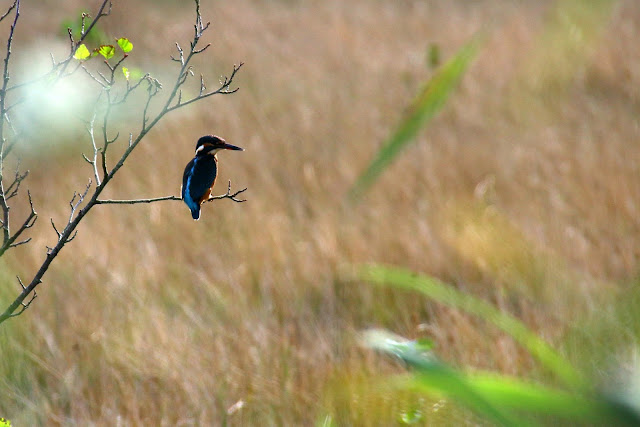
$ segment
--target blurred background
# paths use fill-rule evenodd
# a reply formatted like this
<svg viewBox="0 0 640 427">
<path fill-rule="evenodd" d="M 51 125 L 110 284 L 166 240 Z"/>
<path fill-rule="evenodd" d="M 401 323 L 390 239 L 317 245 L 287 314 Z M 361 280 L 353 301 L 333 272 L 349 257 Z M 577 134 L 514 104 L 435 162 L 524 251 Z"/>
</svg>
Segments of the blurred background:
<svg viewBox="0 0 640 427">
<path fill-rule="evenodd" d="M 111 184 L 106 197 L 120 199 L 179 195 L 183 169 L 192 156 L 197 138 L 213 132 L 247 151 L 221 153 L 217 193 L 248 187 L 245 204 L 223 200 L 205 205 L 200 222 L 194 222 L 183 202 L 169 201 L 148 205 L 96 207 L 82 224 L 78 236 L 56 259 L 28 312 L 0 326 L 0 414 L 18 425 L 320 425 L 328 420 L 339 425 L 392 425 L 413 422 L 406 414 L 422 411 L 418 422 L 436 425 L 478 421 L 453 403 L 388 390 L 381 378 L 404 368 L 358 346 L 357 333 L 367 327 L 382 327 L 408 337 L 433 339 L 438 356 L 453 366 L 491 370 L 536 380 L 546 376 L 524 349 L 488 323 L 407 292 L 375 287 L 352 277 L 350 267 L 367 261 L 396 265 L 434 276 L 513 314 L 567 356 L 582 371 L 606 387 L 637 359 L 640 239 L 640 3 L 634 0 L 452 1 L 420 0 L 300 0 L 219 2 L 202 0 L 202 14 L 212 25 L 203 38 L 213 46 L 194 64 L 212 88 L 239 62 L 246 62 L 234 81 L 241 91 L 230 96 L 215 96 L 170 114 L 146 137 Z M 0 263 L 0 301 L 4 309 L 20 291 L 14 276 L 30 279 L 56 239 L 48 218 L 64 223 L 72 193 L 84 189 L 93 172 L 80 155 L 92 151 L 83 123 L 99 90 L 80 71 L 52 94 L 35 93 L 18 121 L 29 132 L 20 153 L 39 218 L 31 233 L 34 241 L 9 252 Z M 175 41 L 186 47 L 193 34 L 195 7 L 190 1 L 114 1 L 111 14 L 98 27 L 107 38 L 128 37 L 134 45 L 126 66 L 155 76 L 169 89 L 175 78 Z M 487 37 L 476 58 L 444 109 L 384 173 L 359 203 L 350 203 L 345 196 L 391 132 L 424 82 L 479 31 Z M 67 54 L 66 26 L 75 23 L 84 9 L 96 13 L 98 1 L 24 1 L 15 38 L 14 81 L 48 68 L 51 52 L 59 59 Z M 141 115 L 134 102 L 117 116 L 121 135 L 139 130 Z M 10 23 L 4 20 L 0 30 L 5 41 Z M 126 138 L 122 136 L 112 152 L 124 149 Z M 11 213 L 25 212 L 24 199 Z"/>
</svg>

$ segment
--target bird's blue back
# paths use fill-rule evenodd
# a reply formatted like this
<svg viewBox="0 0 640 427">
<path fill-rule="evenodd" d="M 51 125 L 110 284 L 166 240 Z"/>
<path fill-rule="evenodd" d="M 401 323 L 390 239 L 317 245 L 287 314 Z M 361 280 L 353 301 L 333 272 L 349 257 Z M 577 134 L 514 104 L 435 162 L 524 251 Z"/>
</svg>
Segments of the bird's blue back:
<svg viewBox="0 0 640 427">
<path fill-rule="evenodd" d="M 214 156 L 209 154 L 201 156 L 197 156 L 188 163 L 183 174 L 182 197 L 185 202 L 190 209 L 194 219 L 198 219 L 200 210 L 200 201 L 207 191 L 211 188 L 215 181 L 217 173 L 217 165 Z"/>
</svg>

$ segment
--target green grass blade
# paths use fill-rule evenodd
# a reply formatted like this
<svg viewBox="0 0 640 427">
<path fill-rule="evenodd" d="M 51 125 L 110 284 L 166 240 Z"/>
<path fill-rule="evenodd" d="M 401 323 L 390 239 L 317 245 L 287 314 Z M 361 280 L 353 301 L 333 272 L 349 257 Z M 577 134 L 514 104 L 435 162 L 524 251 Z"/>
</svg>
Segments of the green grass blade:
<svg viewBox="0 0 640 427">
<path fill-rule="evenodd" d="M 602 397 L 594 398 L 526 382 L 515 378 L 491 373 L 474 373 L 464 375 L 465 382 L 468 388 L 490 405 L 504 411 L 543 416 L 549 421 L 549 417 L 556 419 L 564 419 L 565 421 L 595 423 L 599 425 L 638 425 L 639 420 L 638 416 L 627 408 L 616 405 Z M 421 372 L 416 375 L 405 375 L 397 376 L 392 380 L 395 386 L 427 394 L 433 394 L 439 392 L 431 378 L 423 376 Z"/>
<path fill-rule="evenodd" d="M 604 396 L 596 396 L 590 397 L 551 388 L 523 381 L 516 378 L 503 376 L 485 372 L 469 375 L 468 380 L 472 388 L 490 402 L 504 408 L 560 417 L 577 421 L 596 422 L 609 425 L 637 425 L 640 420 L 637 413 L 633 412 L 630 408 L 619 405 Z"/>
<path fill-rule="evenodd" d="M 350 196 L 353 201 L 363 194 L 398 154 L 415 136 L 420 129 L 443 107 L 450 94 L 456 87 L 479 49 L 481 38 L 477 37 L 460 49 L 455 56 L 438 70 L 435 74 L 421 89 L 410 105 L 406 113 L 395 131 L 383 145 L 372 162 L 365 171 L 358 179 L 350 191 Z"/>
<path fill-rule="evenodd" d="M 517 319 L 508 314 L 502 312 L 489 303 L 467 294 L 461 292 L 435 278 L 417 274 L 408 270 L 377 265 L 368 265 L 361 268 L 360 277 L 375 284 L 386 285 L 418 291 L 430 298 L 445 305 L 457 308 L 479 317 L 493 324 L 511 336 L 522 345 L 549 370 L 559 377 L 569 386 L 581 388 L 585 386 L 585 381 L 566 359 L 561 356 L 544 341 Z"/>
<path fill-rule="evenodd" d="M 513 413 L 532 415 L 528 421 L 535 424 L 535 416 L 541 416 L 549 422 L 551 418 L 577 422 L 587 422 L 605 425 L 637 425 L 640 420 L 637 414 L 627 406 L 621 405 L 603 396 L 590 395 L 588 390 L 582 389 L 569 392 L 548 387 L 511 377 L 488 372 L 480 372 L 466 373 L 448 366 L 439 360 L 428 347 L 419 341 L 412 341 L 383 330 L 369 330 L 362 335 L 363 343 L 368 347 L 398 358 L 405 362 L 414 369 L 412 373 L 400 375 L 391 378 L 391 384 L 395 387 L 428 395 L 438 398 L 448 397 L 503 425 L 527 425 L 524 419 L 514 420 Z"/>
<path fill-rule="evenodd" d="M 366 346 L 391 355 L 401 359 L 417 370 L 416 378 L 420 378 L 419 383 L 429 387 L 428 393 L 450 397 L 499 424 L 507 426 L 524 425 L 517 422 L 497 406 L 487 400 L 469 385 L 464 375 L 441 362 L 428 352 L 424 352 L 421 346 L 413 342 L 386 331 L 372 330 L 366 332 L 363 336 L 363 341 Z"/>
</svg>

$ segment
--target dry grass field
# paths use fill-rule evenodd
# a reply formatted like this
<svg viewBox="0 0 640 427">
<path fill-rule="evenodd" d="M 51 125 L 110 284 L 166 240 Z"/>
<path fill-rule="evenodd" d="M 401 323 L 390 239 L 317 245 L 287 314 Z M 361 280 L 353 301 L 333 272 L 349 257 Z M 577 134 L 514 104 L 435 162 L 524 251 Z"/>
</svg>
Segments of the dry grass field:
<svg viewBox="0 0 640 427">
<path fill-rule="evenodd" d="M 640 238 L 640 5 L 636 0 L 580 2 L 589 31 L 563 33 L 559 1 L 306 0 L 202 2 L 203 13 L 212 23 L 210 52 L 196 67 L 213 82 L 242 60 L 246 63 L 237 78 L 238 94 L 210 98 L 168 116 L 139 147 L 108 191 L 111 198 L 155 197 L 179 193 L 182 174 L 199 136 L 214 132 L 247 151 L 221 153 L 217 193 L 224 193 L 229 178 L 234 188 L 248 187 L 245 204 L 223 200 L 205 205 L 201 221 L 194 223 L 185 204 L 174 201 L 132 206 L 97 206 L 82 225 L 78 236 L 56 260 L 27 313 L 0 326 L 0 413 L 17 425 L 319 425 L 330 420 L 337 425 L 398 425 L 404 414 L 417 408 L 425 411 L 422 422 L 432 425 L 474 423 L 473 416 L 449 401 L 431 401 L 413 394 L 392 392 L 381 379 L 404 368 L 358 346 L 357 333 L 367 327 L 382 327 L 411 338 L 427 337 L 435 341 L 437 354 L 453 366 L 492 370 L 535 380 L 546 375 L 524 349 L 489 324 L 411 293 L 379 288 L 353 278 L 350 267 L 366 261 L 397 265 L 440 278 L 515 315 L 606 388 L 619 366 L 628 366 L 637 357 Z M 93 172 L 81 157 L 90 144 L 75 113 L 49 121 L 39 114 L 22 161 L 32 171 L 28 183 L 40 215 L 31 243 L 9 252 L 0 263 L 0 300 L 3 310 L 18 292 L 15 275 L 29 279 L 56 238 L 48 220 L 64 221 L 72 192 L 83 189 Z M 428 65 L 428 47 L 437 45 L 444 61 L 479 31 L 486 31 L 486 43 L 445 108 L 398 158 L 358 204 L 348 203 L 346 193 L 393 129 L 419 87 L 434 71 Z M 129 63 L 169 83 L 175 67 L 168 58 L 176 41 L 186 44 L 193 31 L 194 8 L 190 1 L 117 1 L 101 28 L 109 36 L 127 36 L 135 45 Z M 46 63 L 49 52 L 66 48 L 59 24 L 98 2 L 44 0 L 24 3 L 17 57 L 28 72 L 30 60 Z M 123 132 L 138 122 L 122 120 Z"/>
</svg>

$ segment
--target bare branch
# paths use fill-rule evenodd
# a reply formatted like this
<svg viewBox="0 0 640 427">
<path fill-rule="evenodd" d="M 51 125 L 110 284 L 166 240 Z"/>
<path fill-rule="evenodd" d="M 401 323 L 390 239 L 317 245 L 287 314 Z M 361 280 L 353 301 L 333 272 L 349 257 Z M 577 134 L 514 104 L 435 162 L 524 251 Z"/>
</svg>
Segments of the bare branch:
<svg viewBox="0 0 640 427">
<path fill-rule="evenodd" d="M 27 309 L 28 309 L 31 304 L 35 299 L 38 296 L 34 288 L 32 295 L 30 299 L 27 303 L 21 302 L 20 303 L 21 309 L 17 312 L 11 314 L 7 317 L 16 317 L 20 315 Z M 25 295 L 25 298 L 31 291 L 27 292 L 27 288 L 24 285 L 19 276 L 16 276 L 22 288 L 22 293 L 28 292 Z"/>
<path fill-rule="evenodd" d="M 112 66 L 106 59 L 104 62 L 109 69 L 110 69 L 111 73 L 110 85 L 112 86 L 115 82 L 115 73 L 116 71 L 120 66 L 128 57 L 129 56 L 125 53 L 121 59 L 114 65 Z"/>
<path fill-rule="evenodd" d="M 226 193 L 222 195 L 216 196 L 210 196 L 205 202 L 205 203 L 210 202 L 214 200 L 224 199 L 227 198 L 238 203 L 241 203 L 246 201 L 246 199 L 238 199 L 237 196 L 247 190 L 247 188 L 231 193 L 231 181 L 229 180 L 228 184 L 228 188 Z"/>
<path fill-rule="evenodd" d="M 7 201 L 17 195 L 21 184 L 27 177 L 30 171 L 26 171 L 21 174 L 19 169 L 20 165 L 19 160 L 15 171 L 15 176 L 13 181 L 4 191 L 5 197 Z"/>
<path fill-rule="evenodd" d="M 115 137 L 111 139 L 107 140 L 107 143 L 110 144 L 114 143 L 119 137 L 119 132 L 117 132 Z"/>
<path fill-rule="evenodd" d="M 69 56 L 61 64 L 60 62 L 61 68 L 58 75 L 60 76 L 64 75 L 64 73 L 74 54 L 76 50 L 85 39 L 91 31 L 101 18 L 111 15 L 112 4 L 111 0 L 104 0 L 100 7 L 98 12 L 84 33 L 82 33 L 80 39 L 71 46 Z M 108 11 L 104 11 L 108 4 Z"/>
<path fill-rule="evenodd" d="M 177 62 L 181 62 L 179 63 L 183 66 L 185 65 L 184 56 L 184 52 L 182 48 L 180 46 L 178 42 L 175 42 L 176 48 L 179 54 L 179 58 L 175 58 L 172 56 L 171 55 L 171 59 Z"/>
<path fill-rule="evenodd" d="M 91 22 L 86 30 L 81 35 L 80 39 L 75 41 L 70 47 L 70 51 L 67 57 L 60 62 L 56 63 L 52 55 L 52 60 L 53 64 L 52 69 L 44 74 L 29 81 L 13 85 L 5 90 L 8 92 L 46 80 L 53 76 L 55 78 L 49 83 L 53 85 L 61 79 L 73 74 L 77 69 L 77 67 L 73 72 L 65 73 L 65 72 L 77 49 L 83 42 L 101 18 L 110 15 L 112 6 L 111 0 L 103 0 L 96 16 Z M 18 4 L 20 0 L 16 0 Z M 108 10 L 106 11 L 108 5 Z"/>
<path fill-rule="evenodd" d="M 8 247 L 12 248 L 20 246 L 24 244 L 30 243 L 29 242 L 33 239 L 30 237 L 26 239 L 16 243 L 13 243 Z"/>
<path fill-rule="evenodd" d="M 130 86 L 128 80 L 127 83 L 127 89 L 125 93 L 121 99 L 117 101 L 113 101 L 113 105 L 118 105 L 123 103 L 126 101 L 130 94 L 140 87 L 143 82 L 148 80 L 150 78 L 150 74 L 147 73 L 142 77 L 132 86 Z"/>
<path fill-rule="evenodd" d="M 78 232 L 77 228 L 73 234 L 72 236 L 67 239 L 67 243 L 70 242 L 75 239 L 78 233 Z"/>
<path fill-rule="evenodd" d="M 94 178 L 96 179 L 96 185 L 100 186 L 101 182 L 98 170 L 98 165 L 97 167 L 99 150 L 95 141 L 94 126 L 97 112 L 96 114 L 95 108 L 92 117 L 87 126 L 87 131 L 89 134 L 92 145 L 93 151 L 94 151 L 93 160 L 85 159 L 92 165 L 94 174 Z M 96 107 L 98 102 L 96 101 Z"/>
<path fill-rule="evenodd" d="M 3 182 L 0 178 L 0 207 L 2 210 L 2 231 L 3 237 L 2 239 L 3 243 L 3 247 L 7 245 L 7 243 L 10 239 L 11 234 L 10 229 L 10 216 L 9 214 L 10 208 L 7 203 L 7 200 L 5 196 L 5 192 L 3 186 Z"/>
<path fill-rule="evenodd" d="M 81 16 L 81 35 L 84 35 L 85 33 L 85 27 L 86 19 L 89 15 L 88 14 L 83 12 Z"/>
<path fill-rule="evenodd" d="M 5 112 L 9 112 L 10 111 L 17 106 L 25 102 L 26 100 L 27 99 L 23 98 L 16 101 L 12 104 L 8 106 L 5 108 Z"/>
<path fill-rule="evenodd" d="M 0 92 L 0 116 L 4 117 L 6 114 L 6 96 L 8 84 L 10 79 L 9 74 L 9 65 L 12 52 L 13 37 L 20 15 L 20 0 L 15 0 L 15 2 L 11 9 L 15 9 L 15 15 L 14 20 L 11 26 L 7 42 L 6 52 L 4 60 L 4 64 L 2 76 L 2 84 Z M 0 160 L 5 155 L 4 120 L 0 120 Z M 5 197 L 3 193 L 1 197 Z"/>
<path fill-rule="evenodd" d="M 32 238 L 16 241 L 26 229 L 31 228 L 37 219 L 30 193 L 28 193 L 31 211 L 15 234 L 11 235 L 8 200 L 18 195 L 21 183 L 26 179 L 28 172 L 21 174 L 17 168 L 12 184 L 5 188 L 3 176 L 4 159 L 12 150 L 18 139 L 18 135 L 11 123 L 8 112 L 23 101 L 19 99 L 11 105 L 7 105 L 7 94 L 9 90 L 14 90 L 20 87 L 37 82 L 51 75 L 61 68 L 54 82 L 62 76 L 78 45 L 85 38 L 86 33 L 82 35 L 81 40 L 75 45 L 71 30 L 68 31 L 70 43 L 70 52 L 68 58 L 60 64 L 56 64 L 52 57 L 54 65 L 50 72 L 33 81 L 9 87 L 10 73 L 9 67 L 11 58 L 14 34 L 20 15 L 20 0 L 15 0 L 13 4 L 1 18 L 0 22 L 8 16 L 10 12 L 15 11 L 14 20 L 10 28 L 4 60 L 0 93 L 0 136 L 0 206 L 2 217 L 2 245 L 0 249 L 0 256 L 8 249 L 28 243 Z M 5 122 L 10 126 L 14 133 L 13 141 L 7 144 L 4 128 Z M 110 2 L 105 0 L 97 18 L 92 22 L 93 26 L 103 14 L 105 5 Z M 23 307 L 22 312 L 35 297 L 35 293 L 29 303 L 25 306 L 23 302 L 28 293 L 19 300 Z"/>
<path fill-rule="evenodd" d="M 0 248 L 0 257 L 10 248 L 18 246 L 28 242 L 32 239 L 30 238 L 17 243 L 14 242 L 22 235 L 23 232 L 32 227 L 35 223 L 37 219 L 37 214 L 34 208 L 30 192 L 27 192 L 31 211 L 17 232 L 4 241 L 3 245 Z"/>
<path fill-rule="evenodd" d="M 244 64 L 242 62 L 238 65 L 234 65 L 231 75 L 227 78 L 226 76 L 222 82 L 221 81 L 221 86 L 217 89 L 213 91 L 207 93 L 201 94 L 187 101 L 182 102 L 174 105 L 168 108 L 168 112 L 208 97 L 218 94 L 224 94 L 222 95 L 232 94 L 238 91 L 240 88 L 230 89 L 230 87 L 236 74 Z M 181 82 L 181 84 L 185 82 Z"/>
<path fill-rule="evenodd" d="M 70 215 L 68 220 L 68 224 L 72 224 L 74 214 L 78 208 L 83 202 L 91 187 L 92 181 L 89 179 L 88 183 L 84 192 L 84 193 L 74 193 L 73 197 L 69 203 L 71 210 Z M 77 201 L 76 199 L 77 196 Z"/>
<path fill-rule="evenodd" d="M 106 82 L 107 87 L 109 87 L 111 84 L 110 80 L 105 77 L 100 71 L 97 71 L 98 75 Z"/>
<path fill-rule="evenodd" d="M 148 76 L 146 80 L 148 83 L 147 91 L 148 93 L 147 98 L 143 112 L 142 127 L 139 136 L 135 141 L 139 141 L 146 133 L 159 119 L 155 121 L 149 128 L 147 128 L 148 116 L 148 111 L 151 101 L 157 94 L 159 90 L 162 86 L 158 80 L 150 76 Z M 131 143 L 130 148 L 132 147 L 134 143 Z"/>
<path fill-rule="evenodd" d="M 53 218 L 50 218 L 50 221 L 53 228 L 57 235 L 58 241 L 60 241 L 62 236 L 62 233 L 59 232 L 53 220 Z"/>
<path fill-rule="evenodd" d="M 11 12 L 17 6 L 18 0 L 14 0 L 14 2 L 8 9 L 0 18 L 0 22 L 6 18 Z"/>
<path fill-rule="evenodd" d="M 17 143 L 22 136 L 22 134 L 18 132 L 14 127 L 6 111 L 5 112 L 4 117 L 5 121 L 8 125 L 13 133 L 13 137 L 8 144 L 4 146 L 4 153 L 2 154 L 2 158 L 6 158 L 10 154 Z M 4 127 L 2 131 L 3 132 L 2 137 L 5 137 Z"/>
<path fill-rule="evenodd" d="M 69 28 L 67 28 L 67 31 L 70 43 L 70 50 L 73 51 L 74 51 L 74 47 L 75 43 L 73 37 L 72 30 L 69 26 Z"/>
<path fill-rule="evenodd" d="M 95 204 L 121 204 L 125 205 L 146 204 L 163 201 L 182 201 L 182 197 L 170 195 L 172 196 L 166 196 L 154 198 L 135 199 L 123 200 L 101 199 L 96 200 Z M 247 188 L 231 193 L 231 181 L 229 181 L 227 191 L 225 194 L 217 196 L 211 196 L 204 202 L 206 203 L 215 200 L 223 199 L 227 198 L 239 203 L 247 201 L 244 199 L 238 199 L 237 196 L 247 190 Z"/>
<path fill-rule="evenodd" d="M 234 79 L 242 64 L 233 67 L 231 75 L 222 81 L 218 89 L 207 92 L 203 76 L 200 82 L 200 91 L 195 98 L 183 101 L 180 92 L 189 75 L 193 75 L 190 63 L 194 56 L 205 51 L 209 45 L 199 49 L 198 45 L 204 31 L 208 29 L 210 24 L 203 24 L 200 12 L 200 1 L 196 0 L 196 20 L 193 39 L 190 44 L 190 50 L 186 54 L 177 43 L 179 58 L 173 58 L 180 66 L 168 96 L 159 107 L 156 114 L 150 117 L 151 103 L 162 88 L 162 84 L 156 79 L 147 75 L 131 88 L 127 82 L 127 92 L 120 98 L 110 92 L 115 82 L 115 71 L 121 64 L 122 60 L 114 66 L 107 64 L 111 74 L 110 78 L 100 73 L 93 79 L 101 84 L 103 100 L 107 107 L 101 112 L 102 148 L 95 140 L 94 127 L 97 111 L 87 128 L 94 148 L 94 158 L 83 156 L 87 162 L 93 166 L 96 183 L 94 190 L 89 194 L 92 184 L 90 179 L 84 194 L 75 193 L 69 204 L 71 210 L 66 226 L 59 231 L 51 220 L 59 241 L 52 247 L 47 247 L 46 257 L 29 284 L 25 286 L 20 280 L 22 291 L 0 316 L 0 323 L 23 312 L 36 297 L 35 290 L 53 262 L 65 245 L 77 236 L 78 226 L 93 207 L 99 204 L 131 204 L 152 203 L 167 200 L 180 201 L 181 197 L 171 196 L 145 199 L 123 200 L 100 200 L 101 194 L 148 132 L 169 112 L 213 95 L 235 93 L 238 89 L 231 88 Z M 128 145 L 114 166 L 109 170 L 106 164 L 106 149 L 117 137 L 110 140 L 109 115 L 113 106 L 125 100 L 131 90 L 140 86 L 143 80 L 147 82 L 147 97 L 142 113 L 142 127 L 136 136 L 130 133 Z M 39 79 L 54 75 L 53 83 L 71 74 L 65 72 L 77 48 L 94 27 L 100 18 L 109 14 L 111 10 L 111 0 L 104 0 L 96 16 L 78 40 L 74 41 L 70 54 L 65 60 L 54 65 L 53 70 Z M 2 185 L 2 154 L 5 148 L 2 127 L 6 120 L 0 120 L 0 207 L 3 215 L 0 219 L 4 232 L 3 247 L 12 236 L 9 230 L 8 207 Z M 0 94 L 0 117 L 7 116 L 4 101 L 7 90 L 15 89 L 29 83 L 7 87 L 8 75 L 8 53 L 5 62 L 5 79 Z M 210 197 L 206 202 L 227 198 L 237 202 L 245 202 L 239 197 L 247 188 L 232 193 L 230 182 L 227 191 L 224 195 Z M 24 229 L 31 227 L 35 221 L 35 212 L 32 207 L 34 218 L 24 224 Z M 99 155 L 102 160 L 102 177 L 99 176 L 97 163 Z M 16 21 L 17 19 L 20 0 L 16 0 Z M 18 245 L 14 239 L 10 244 Z"/>
<path fill-rule="evenodd" d="M 191 47 L 192 51 L 193 51 L 199 40 L 204 32 L 209 26 L 210 22 L 203 26 L 202 21 L 200 10 L 200 0 L 195 0 L 196 4 L 196 23 L 194 26 L 194 38 L 191 43 Z M 203 49 L 202 50 L 206 49 L 206 47 Z"/>
<path fill-rule="evenodd" d="M 103 87 L 101 88 L 107 89 L 108 87 L 108 81 L 104 82 L 100 80 L 96 77 L 83 65 L 81 67 L 89 76 L 91 78 L 101 86 Z M 99 74 L 102 79 L 105 80 L 105 77 L 101 74 Z"/>
<path fill-rule="evenodd" d="M 206 90 L 206 86 L 204 82 L 204 78 L 202 74 L 200 76 L 200 85 L 199 96 L 203 96 L 202 95 Z"/>
<path fill-rule="evenodd" d="M 90 24 L 83 36 L 80 40 L 79 43 L 83 41 L 84 41 L 84 39 L 90 32 L 97 23 L 99 19 L 103 17 L 108 16 L 111 14 L 112 7 L 112 3 L 111 0 L 104 0 L 100 8 L 96 17 Z M 104 13 L 104 9 L 108 3 L 108 11 Z"/>
<path fill-rule="evenodd" d="M 108 199 L 100 200 L 96 200 L 96 204 L 125 204 L 129 205 L 138 204 L 145 204 L 152 203 L 160 201 L 172 200 L 181 201 L 183 198 L 176 196 L 166 196 L 162 197 L 143 199 L 121 200 L 112 200 Z"/>
<path fill-rule="evenodd" d="M 109 116 L 111 111 L 112 106 L 111 102 L 110 91 L 106 89 L 107 104 L 107 108 L 104 114 L 103 119 L 102 129 L 103 137 L 103 144 L 100 150 L 101 158 L 101 164 L 103 175 L 103 181 L 108 174 L 107 159 L 107 151 L 108 147 L 111 142 L 108 137 L 107 133 Z"/>
<path fill-rule="evenodd" d="M 206 45 L 203 48 L 199 49 L 194 49 L 194 54 L 198 54 L 203 52 L 208 48 L 209 48 L 211 44 L 210 43 Z M 208 23 L 207 26 L 208 28 Z"/>
</svg>

